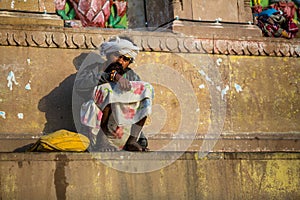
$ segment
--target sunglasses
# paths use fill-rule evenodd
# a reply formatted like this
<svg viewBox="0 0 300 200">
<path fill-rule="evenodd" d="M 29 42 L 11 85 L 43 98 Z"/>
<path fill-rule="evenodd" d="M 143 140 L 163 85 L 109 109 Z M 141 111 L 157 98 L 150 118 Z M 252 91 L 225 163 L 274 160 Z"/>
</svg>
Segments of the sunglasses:
<svg viewBox="0 0 300 200">
<path fill-rule="evenodd" d="M 133 58 L 128 57 L 124 55 L 120 55 L 119 58 L 122 58 L 124 61 L 129 62 L 133 62 Z"/>
</svg>

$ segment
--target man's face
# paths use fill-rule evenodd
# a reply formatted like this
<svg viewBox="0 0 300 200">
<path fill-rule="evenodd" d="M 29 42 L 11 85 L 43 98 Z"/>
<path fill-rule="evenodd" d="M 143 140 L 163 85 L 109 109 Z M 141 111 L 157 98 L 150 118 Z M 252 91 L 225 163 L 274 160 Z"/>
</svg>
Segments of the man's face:
<svg viewBox="0 0 300 200">
<path fill-rule="evenodd" d="M 123 69 L 127 68 L 131 62 L 131 58 L 127 57 L 123 55 L 121 55 L 118 53 L 112 53 L 114 54 L 110 54 L 108 58 L 109 59 L 109 63 L 117 62 L 122 65 Z"/>
<path fill-rule="evenodd" d="M 117 62 L 121 64 L 123 68 L 124 69 L 128 67 L 131 62 L 131 59 L 130 58 L 123 55 L 120 55 L 117 60 Z"/>
</svg>

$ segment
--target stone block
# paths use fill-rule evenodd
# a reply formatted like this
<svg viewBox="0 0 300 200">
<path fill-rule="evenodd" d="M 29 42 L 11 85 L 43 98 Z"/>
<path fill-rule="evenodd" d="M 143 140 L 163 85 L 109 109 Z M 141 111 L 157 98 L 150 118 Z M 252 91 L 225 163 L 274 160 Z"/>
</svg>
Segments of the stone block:
<svg viewBox="0 0 300 200">
<path fill-rule="evenodd" d="M 17 12 L 0 11 L 0 17 L 1 19 L 0 24 L 3 25 L 22 25 L 41 26 L 54 26 L 52 27 L 58 26 L 63 27 L 64 23 L 58 15 L 54 14 L 44 14 Z"/>
<path fill-rule="evenodd" d="M 0 8 L 2 9 L 16 11 L 38 12 L 44 12 L 51 13 L 55 13 L 55 8 L 54 1 L 52 0 L 26 0 L 22 1 L 8 0 L 3 0 L 1 1 L 0 2 Z"/>
</svg>

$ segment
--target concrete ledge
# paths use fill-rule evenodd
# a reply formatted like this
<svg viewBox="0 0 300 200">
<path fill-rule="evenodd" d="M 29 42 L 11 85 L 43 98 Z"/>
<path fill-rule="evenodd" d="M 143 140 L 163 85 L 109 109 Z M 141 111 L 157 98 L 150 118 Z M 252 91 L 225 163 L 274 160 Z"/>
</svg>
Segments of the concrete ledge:
<svg viewBox="0 0 300 200">
<path fill-rule="evenodd" d="M 196 20 L 192 21 L 186 20 L 187 21 L 181 20 L 175 20 L 175 21 L 170 24 L 169 24 L 175 32 L 178 32 L 183 33 L 187 35 L 192 35 L 200 37 L 204 37 L 227 38 L 235 38 L 233 37 L 239 38 L 246 37 L 253 38 L 262 37 L 262 33 L 258 26 L 251 24 L 253 23 L 246 24 L 248 23 L 244 23 L 216 22 L 217 23 L 201 21 L 200 20 L 196 21 Z"/>
<path fill-rule="evenodd" d="M 185 138 L 170 134 L 164 134 L 148 135 L 149 141 L 149 148 L 153 151 L 161 151 L 164 147 L 172 142 L 178 146 L 173 149 L 180 151 L 185 151 L 198 152 L 205 141 L 213 145 L 212 151 L 215 152 L 300 152 L 300 133 L 243 133 L 225 134 L 225 133 L 220 136 L 212 136 L 198 135 L 195 137 L 185 135 Z M 0 152 L 24 152 L 31 144 L 36 142 L 41 135 L 25 134 L 0 134 Z M 190 144 L 186 150 L 186 145 L 181 146 L 181 144 L 189 144 Z"/>
<path fill-rule="evenodd" d="M 119 152 L 102 152 L 84 153 L 62 152 L 39 152 L 9 153 L 0 152 L 0 162 L 15 161 L 29 161 L 29 160 L 33 162 L 38 161 L 104 161 L 106 160 L 114 162 L 115 161 L 127 161 L 131 160 L 144 161 L 157 161 L 168 160 L 172 161 L 179 160 L 195 160 L 199 161 L 216 160 L 300 160 L 300 152 L 215 152 L 205 153 L 205 156 L 202 157 L 203 153 L 197 152 L 189 152 L 191 151 L 184 152 L 180 151 L 172 152 L 133 152 L 121 151 Z"/>
<path fill-rule="evenodd" d="M 228 199 L 276 199 L 297 199 L 300 195 L 299 191 L 300 183 L 300 153 L 211 153 L 203 158 L 199 158 L 197 153 L 185 152 L 136 153 L 120 152 L 118 153 L 98 153 L 94 154 L 84 153 L 0 153 L 0 189 L 1 199 L 70 199 L 74 200 L 86 199 L 205 199 L 211 200 Z M 157 167 L 149 171 L 149 166 Z M 148 171 L 142 171 L 147 167 Z"/>
</svg>

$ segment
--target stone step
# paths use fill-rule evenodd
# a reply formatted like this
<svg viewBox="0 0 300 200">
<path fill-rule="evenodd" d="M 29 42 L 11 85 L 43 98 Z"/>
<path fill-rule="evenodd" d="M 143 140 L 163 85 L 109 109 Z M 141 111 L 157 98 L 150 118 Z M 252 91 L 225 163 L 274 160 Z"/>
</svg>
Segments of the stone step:
<svg viewBox="0 0 300 200">
<path fill-rule="evenodd" d="M 200 152 L 205 146 L 209 151 L 216 152 L 300 152 L 300 133 L 247 133 L 231 134 L 227 133 L 220 136 L 216 136 L 212 135 L 208 136 L 203 135 L 181 136 L 169 134 L 164 134 L 148 135 L 149 148 L 153 151 L 185 151 Z M 26 148 L 37 141 L 40 135 L 26 134 L 0 134 L 0 152 L 20 152 L 25 151 Z"/>
</svg>

